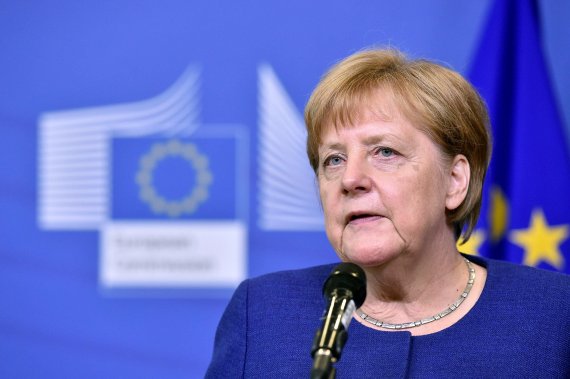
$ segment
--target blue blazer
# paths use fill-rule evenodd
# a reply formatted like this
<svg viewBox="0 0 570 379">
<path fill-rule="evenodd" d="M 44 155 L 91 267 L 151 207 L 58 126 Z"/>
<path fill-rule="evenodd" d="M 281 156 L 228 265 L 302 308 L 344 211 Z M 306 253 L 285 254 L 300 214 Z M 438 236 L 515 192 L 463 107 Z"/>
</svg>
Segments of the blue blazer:
<svg viewBox="0 0 570 379">
<path fill-rule="evenodd" d="M 338 378 L 570 378 L 570 276 L 499 261 L 470 257 L 472 261 L 486 268 L 488 275 L 484 290 L 475 306 L 459 322 L 444 330 L 430 335 L 413 336 L 407 331 L 393 332 L 377 331 L 353 321 L 348 328 L 349 337 L 336 368 Z M 322 296 L 322 285 L 335 265 L 327 265 L 300 270 L 279 272 L 244 281 L 237 289 L 220 322 L 216 335 L 213 357 L 205 378 L 309 378 L 312 361 L 310 349 L 326 304 Z"/>
</svg>

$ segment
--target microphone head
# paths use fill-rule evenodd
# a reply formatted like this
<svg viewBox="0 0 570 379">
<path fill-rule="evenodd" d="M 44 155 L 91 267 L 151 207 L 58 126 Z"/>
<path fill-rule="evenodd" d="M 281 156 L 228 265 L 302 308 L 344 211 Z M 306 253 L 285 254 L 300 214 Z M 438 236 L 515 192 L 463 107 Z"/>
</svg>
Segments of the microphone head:
<svg viewBox="0 0 570 379">
<path fill-rule="evenodd" d="M 355 303 L 357 309 L 363 304 L 366 297 L 366 277 L 364 271 L 357 264 L 345 262 L 335 266 L 330 275 L 325 282 L 323 288 L 323 295 L 328 298 L 332 297 L 333 292 L 340 289 L 351 291 L 353 300 Z"/>
</svg>

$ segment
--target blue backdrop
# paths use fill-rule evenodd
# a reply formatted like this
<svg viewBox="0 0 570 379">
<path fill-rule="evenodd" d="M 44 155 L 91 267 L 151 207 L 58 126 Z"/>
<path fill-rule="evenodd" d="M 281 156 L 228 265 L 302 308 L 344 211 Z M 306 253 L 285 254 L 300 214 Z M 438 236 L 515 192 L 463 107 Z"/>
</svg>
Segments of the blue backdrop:
<svg viewBox="0 0 570 379">
<path fill-rule="evenodd" d="M 493 1 L 300 1 L 199 2 L 183 1 L 97 1 L 25 2 L 0 0 L 0 361 L 0 377 L 67 377 L 198 378 L 203 376 L 211 355 L 215 329 L 233 287 L 243 278 L 277 270 L 302 267 L 337 260 L 323 233 L 308 165 L 302 159 L 302 115 L 305 102 L 324 71 L 340 59 L 364 47 L 393 45 L 416 57 L 425 57 L 444 62 L 466 75 L 470 73 Z M 545 59 L 566 137 L 570 118 L 570 55 L 569 2 L 540 0 Z M 544 268 L 567 270 L 570 260 L 566 239 L 566 264 L 561 268 L 551 261 L 526 261 Z M 517 251 L 507 258 L 524 262 Z M 524 241 L 524 234 L 513 234 L 511 240 Z M 546 146 L 532 153 L 544 155 Z"/>
</svg>

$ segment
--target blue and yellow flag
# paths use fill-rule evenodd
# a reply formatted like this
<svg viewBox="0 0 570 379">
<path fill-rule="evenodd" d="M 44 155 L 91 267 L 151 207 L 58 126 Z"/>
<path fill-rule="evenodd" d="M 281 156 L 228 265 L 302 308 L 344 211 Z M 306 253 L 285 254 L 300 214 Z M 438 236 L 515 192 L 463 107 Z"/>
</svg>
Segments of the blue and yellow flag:
<svg viewBox="0 0 570 379">
<path fill-rule="evenodd" d="M 464 251 L 532 266 L 570 273 L 570 161 L 563 126 L 549 78 L 541 46 L 538 7 L 534 0 L 497 0 L 490 11 L 489 18 L 473 63 L 470 79 L 486 101 L 489 108 L 494 142 L 491 164 L 485 184 L 483 206 L 479 223 L 470 241 L 459 249 Z"/>
</svg>

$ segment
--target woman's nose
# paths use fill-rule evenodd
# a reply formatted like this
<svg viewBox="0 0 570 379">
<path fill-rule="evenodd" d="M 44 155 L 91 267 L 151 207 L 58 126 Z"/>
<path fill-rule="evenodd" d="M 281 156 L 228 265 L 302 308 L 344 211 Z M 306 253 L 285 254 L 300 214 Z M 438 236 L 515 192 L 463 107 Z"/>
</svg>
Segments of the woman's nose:
<svg viewBox="0 0 570 379">
<path fill-rule="evenodd" d="M 346 167 L 342 177 L 342 191 L 348 194 L 351 193 L 367 192 L 371 187 L 372 181 L 368 171 L 369 169 L 366 160 L 348 159 L 346 162 Z"/>
</svg>

